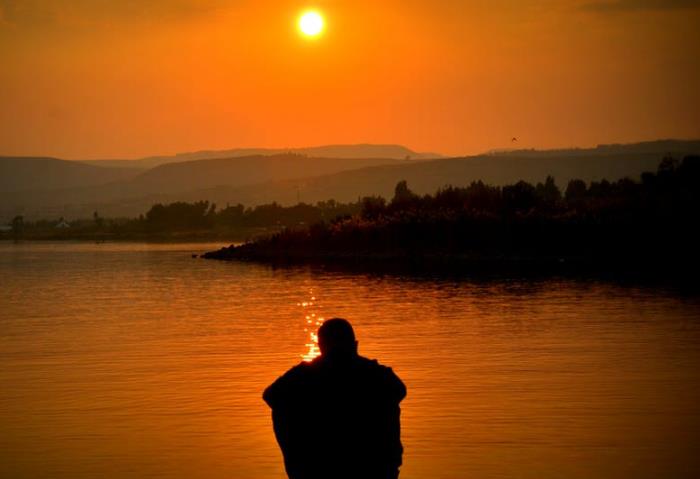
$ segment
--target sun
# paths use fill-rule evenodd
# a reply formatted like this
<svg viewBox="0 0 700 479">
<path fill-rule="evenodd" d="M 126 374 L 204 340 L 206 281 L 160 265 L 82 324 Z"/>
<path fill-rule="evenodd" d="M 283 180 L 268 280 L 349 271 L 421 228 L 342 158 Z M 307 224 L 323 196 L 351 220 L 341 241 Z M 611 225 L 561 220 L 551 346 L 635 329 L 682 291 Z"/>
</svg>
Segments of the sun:
<svg viewBox="0 0 700 479">
<path fill-rule="evenodd" d="M 320 12 L 314 10 L 310 10 L 305 12 L 299 17 L 298 26 L 301 33 L 306 37 L 313 38 L 320 36 L 323 32 L 325 25 L 324 18 Z"/>
</svg>

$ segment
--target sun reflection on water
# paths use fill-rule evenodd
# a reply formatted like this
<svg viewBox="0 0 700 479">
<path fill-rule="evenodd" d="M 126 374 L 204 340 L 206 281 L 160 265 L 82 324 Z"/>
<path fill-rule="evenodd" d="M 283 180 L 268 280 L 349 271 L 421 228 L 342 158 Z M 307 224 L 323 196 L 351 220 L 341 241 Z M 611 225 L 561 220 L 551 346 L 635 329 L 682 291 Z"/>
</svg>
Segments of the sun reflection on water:
<svg viewBox="0 0 700 479">
<path fill-rule="evenodd" d="M 304 332 L 308 334 L 308 342 L 305 344 L 306 352 L 300 356 L 306 362 L 310 362 L 320 355 L 317 332 L 319 326 L 324 322 L 324 318 L 319 314 L 317 314 L 320 307 L 317 303 L 313 290 L 309 290 L 310 299 L 296 304 L 302 308 L 304 316 Z"/>
</svg>

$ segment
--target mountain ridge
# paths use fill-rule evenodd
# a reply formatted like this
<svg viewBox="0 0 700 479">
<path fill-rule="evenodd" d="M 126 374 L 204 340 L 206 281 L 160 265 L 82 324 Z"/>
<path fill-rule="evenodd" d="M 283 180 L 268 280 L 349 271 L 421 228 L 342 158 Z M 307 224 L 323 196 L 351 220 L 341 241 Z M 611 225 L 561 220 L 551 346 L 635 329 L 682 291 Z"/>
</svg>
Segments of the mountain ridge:
<svg viewBox="0 0 700 479">
<path fill-rule="evenodd" d="M 95 166 L 151 168 L 166 164 L 203 160 L 258 156 L 274 156 L 284 154 L 298 154 L 313 157 L 347 159 L 361 158 L 366 159 L 405 159 L 409 157 L 416 160 L 440 158 L 445 156 L 437 153 L 419 153 L 399 144 L 379 144 L 361 143 L 359 144 L 337 144 L 295 148 L 239 148 L 220 150 L 203 150 L 192 152 L 178 153 L 174 155 L 164 155 L 150 156 L 131 160 L 117 159 L 80 160 L 81 163 L 89 164 Z"/>
<path fill-rule="evenodd" d="M 126 168 L 104 168 L 52 157 L 26 157 L 0 156 L 0 192 L 12 192 L 41 189 L 49 189 L 88 186 L 102 184 L 125 179 L 135 176 L 140 170 Z"/>
<path fill-rule="evenodd" d="M 678 141 L 674 140 L 589 149 L 534 152 L 530 150 L 525 151 L 419 161 L 356 159 L 352 160 L 312 158 L 301 155 L 260 156 L 172 163 L 105 184 L 57 189 L 43 189 L 0 193 L 0 221 L 7 221 L 17 214 L 37 218 L 71 217 L 87 217 L 97 210 L 104 216 L 136 216 L 145 212 L 156 202 L 209 200 L 220 205 L 241 203 L 247 206 L 273 202 L 289 204 L 301 201 L 312 203 L 332 199 L 347 202 L 362 196 L 375 195 L 390 197 L 397 182 L 406 179 L 412 190 L 420 194 L 429 193 L 447 185 L 464 186 L 477 179 L 497 186 L 524 180 L 535 184 L 551 174 L 561 189 L 565 189 L 568 181 L 574 177 L 588 181 L 628 177 L 638 179 L 643 171 L 655 171 L 660 161 L 670 154 L 678 159 L 687 154 L 700 154 L 700 141 Z"/>
</svg>

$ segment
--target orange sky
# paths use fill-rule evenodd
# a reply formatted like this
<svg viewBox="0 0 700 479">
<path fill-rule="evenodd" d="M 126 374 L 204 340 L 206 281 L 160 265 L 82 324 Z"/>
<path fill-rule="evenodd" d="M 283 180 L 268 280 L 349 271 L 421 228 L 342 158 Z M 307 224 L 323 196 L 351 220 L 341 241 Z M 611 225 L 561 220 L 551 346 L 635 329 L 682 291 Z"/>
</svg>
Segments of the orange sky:
<svg viewBox="0 0 700 479">
<path fill-rule="evenodd" d="M 312 2 L 281 0 L 0 0 L 0 155 L 48 155 L 69 158 L 125 158 L 196 150 L 241 147 L 292 147 L 336 143 L 400 143 L 417 150 L 463 154 L 510 146 L 510 138 L 517 135 L 520 147 L 587 146 L 667 137 L 700 138 L 700 0 L 332 0 Z M 297 35 L 295 22 L 299 13 L 309 6 L 323 10 L 328 25 L 323 38 L 312 42 Z"/>
</svg>

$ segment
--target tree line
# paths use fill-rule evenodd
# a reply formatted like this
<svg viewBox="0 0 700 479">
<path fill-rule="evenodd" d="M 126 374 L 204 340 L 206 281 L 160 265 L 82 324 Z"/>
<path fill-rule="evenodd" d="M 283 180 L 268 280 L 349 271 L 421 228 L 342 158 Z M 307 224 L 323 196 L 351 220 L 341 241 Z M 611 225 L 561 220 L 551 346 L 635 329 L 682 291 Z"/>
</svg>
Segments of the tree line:
<svg viewBox="0 0 700 479">
<path fill-rule="evenodd" d="M 222 209 L 218 209 L 216 204 L 207 201 L 187 202 L 176 202 L 168 204 L 155 204 L 145 213 L 136 218 L 105 218 L 95 211 L 92 218 L 67 221 L 62 217 L 55 220 L 26 221 L 22 216 L 16 216 L 9 224 L 12 236 L 19 238 L 24 237 L 72 238 L 77 237 L 89 238 L 93 236 L 106 238 L 166 236 L 170 234 L 184 234 L 191 233 L 203 235 L 211 234 L 232 235 L 239 233 L 256 233 L 262 230 L 277 230 L 288 227 L 297 227 L 341 217 L 349 217 L 360 212 L 362 202 L 341 203 L 331 199 L 311 205 L 304 203 L 286 207 L 276 203 L 266 204 L 247 208 L 241 204 L 229 205 Z"/>
<path fill-rule="evenodd" d="M 252 243 L 235 254 L 305 256 L 408 254 L 549 255 L 562 256 L 640 252 L 648 256 L 649 245 L 675 251 L 687 251 L 690 239 L 696 238 L 690 227 L 697 224 L 700 159 L 695 156 L 678 161 L 666 157 L 655 172 L 644 173 L 639 180 L 593 181 L 571 180 L 562 192 L 551 176 L 534 185 L 523 181 L 503 186 L 495 186 L 476 181 L 465 187 L 446 186 L 433 194 L 419 195 L 412 191 L 405 180 L 398 183 L 390 200 L 377 196 L 359 198 L 356 202 L 342 203 L 331 199 L 314 205 L 301 203 L 290 207 L 274 203 L 247 208 L 238 204 L 220 209 L 208 201 L 155 204 L 144 214 L 132 219 L 104 218 L 96 211 L 92 218 L 67 222 L 63 220 L 27 222 L 20 215 L 10 222 L 14 237 L 141 238 L 176 236 L 191 233 L 200 237 L 241 238 L 268 234 L 267 238 Z"/>
<path fill-rule="evenodd" d="M 476 181 L 465 187 L 446 186 L 430 196 L 413 193 L 405 181 L 399 182 L 390 201 L 378 196 L 362 198 L 360 212 L 353 216 L 315 223 L 307 228 L 289 228 L 271 236 L 242 246 L 214 253 L 209 257 L 290 261 L 301 260 L 405 258 L 443 257 L 504 258 L 597 261 L 651 261 L 697 259 L 699 194 L 700 190 L 700 156 L 685 157 L 681 162 L 666 157 L 655 172 L 644 173 L 639 182 L 628 179 L 589 182 L 571 180 L 562 193 L 551 176 L 534 185 L 523 181 L 500 187 Z"/>
</svg>

